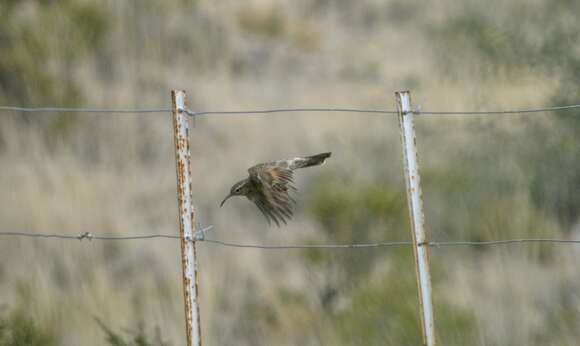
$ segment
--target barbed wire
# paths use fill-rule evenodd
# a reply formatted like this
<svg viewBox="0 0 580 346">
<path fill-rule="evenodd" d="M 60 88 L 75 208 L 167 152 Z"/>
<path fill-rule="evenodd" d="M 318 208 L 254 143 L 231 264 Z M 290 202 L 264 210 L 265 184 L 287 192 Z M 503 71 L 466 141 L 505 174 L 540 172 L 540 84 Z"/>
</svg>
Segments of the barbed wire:
<svg viewBox="0 0 580 346">
<path fill-rule="evenodd" d="M 222 111 L 193 111 L 189 109 L 182 110 L 192 117 L 206 115 L 240 115 L 263 114 L 279 113 L 298 112 L 336 112 L 359 113 L 384 114 L 395 115 L 399 113 L 395 110 L 379 109 L 347 108 L 319 107 L 313 108 L 280 108 L 256 110 Z M 0 111 L 39 113 L 44 112 L 104 113 L 123 113 L 127 114 L 152 113 L 167 113 L 173 110 L 169 108 L 118 109 L 112 108 L 76 108 L 54 107 L 30 107 L 8 106 L 0 106 Z M 556 111 L 564 111 L 576 109 L 580 109 L 580 104 L 572 105 L 537 108 L 490 111 L 423 111 L 418 108 L 412 112 L 418 115 L 504 115 L 515 114 L 536 113 Z"/>
<path fill-rule="evenodd" d="M 244 248 L 248 248 L 270 250 L 304 249 L 346 249 L 367 248 L 390 247 L 405 246 L 412 245 L 412 242 L 408 241 L 385 242 L 369 243 L 359 243 L 337 244 L 316 244 L 294 245 L 273 245 L 249 244 L 210 239 L 202 239 L 201 241 L 207 242 L 207 243 L 219 245 L 227 247 Z"/>
<path fill-rule="evenodd" d="M 347 249 L 368 248 L 389 247 L 408 246 L 413 245 L 411 241 L 372 242 L 358 243 L 330 244 L 312 244 L 278 245 L 251 244 L 205 238 L 205 232 L 213 227 L 210 226 L 196 232 L 193 240 L 226 247 L 243 248 L 249 248 L 271 250 L 304 249 Z M 173 239 L 181 239 L 180 235 L 160 234 L 133 235 L 127 236 L 103 236 L 95 235 L 89 232 L 83 232 L 75 235 L 55 234 L 46 234 L 23 232 L 0 232 L 0 236 L 9 236 L 33 238 L 50 238 L 84 240 L 139 240 L 160 238 Z M 512 239 L 485 241 L 430 241 L 420 245 L 426 245 L 432 248 L 454 246 L 477 246 L 504 245 L 522 243 L 544 243 L 567 244 L 580 244 L 580 240 L 570 239 L 534 238 L 520 238 L 518 239 Z"/>
<path fill-rule="evenodd" d="M 74 239 L 81 240 L 85 239 L 90 240 L 131 240 L 146 239 L 161 238 L 180 239 L 180 236 L 176 235 L 158 234 L 139 235 L 129 236 L 102 236 L 94 235 L 90 232 L 83 232 L 76 235 L 50 234 L 45 234 L 22 232 L 0 232 L 0 236 L 15 236 L 19 237 L 40 238 L 47 238 L 70 239 Z"/>
<path fill-rule="evenodd" d="M 248 248 L 271 250 L 298 249 L 323 249 L 327 248 L 334 249 L 345 249 L 368 248 L 388 247 L 409 246 L 414 244 L 410 241 L 381 242 L 371 243 L 328 244 L 287 245 L 272 245 L 248 244 L 210 239 L 199 239 L 202 241 L 227 247 Z M 551 239 L 543 238 L 522 238 L 520 239 L 513 239 L 489 241 L 436 241 L 428 242 L 418 245 L 426 245 L 430 247 L 463 246 L 506 245 L 520 243 L 553 243 L 576 244 L 580 244 L 580 240 Z"/>
</svg>

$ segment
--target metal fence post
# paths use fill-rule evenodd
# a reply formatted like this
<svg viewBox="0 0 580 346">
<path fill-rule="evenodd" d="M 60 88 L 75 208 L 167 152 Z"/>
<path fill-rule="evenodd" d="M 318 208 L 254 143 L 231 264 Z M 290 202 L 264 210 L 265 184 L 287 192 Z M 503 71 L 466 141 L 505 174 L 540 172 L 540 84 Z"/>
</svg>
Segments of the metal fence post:
<svg viewBox="0 0 580 346">
<path fill-rule="evenodd" d="M 418 288 L 419 302 L 422 326 L 423 338 L 423 345 L 430 346 L 436 345 L 432 300 L 432 291 L 429 266 L 428 242 L 424 225 L 424 216 L 423 211 L 419 171 L 418 171 L 416 139 L 413 121 L 413 113 L 411 109 L 410 91 L 401 91 L 395 93 L 397 101 L 397 106 L 401 137 L 404 165 L 404 170 L 411 227 L 412 229 L 413 250 L 415 259 Z"/>
<path fill-rule="evenodd" d="M 195 241 L 193 233 L 193 228 L 195 224 L 195 218 L 192 199 L 191 174 L 191 155 L 190 150 L 188 117 L 185 111 L 185 92 L 180 90 L 172 90 L 171 93 L 176 162 L 179 220 L 183 282 L 187 342 L 187 346 L 201 346 L 200 318 L 198 300 L 197 263 Z"/>
</svg>

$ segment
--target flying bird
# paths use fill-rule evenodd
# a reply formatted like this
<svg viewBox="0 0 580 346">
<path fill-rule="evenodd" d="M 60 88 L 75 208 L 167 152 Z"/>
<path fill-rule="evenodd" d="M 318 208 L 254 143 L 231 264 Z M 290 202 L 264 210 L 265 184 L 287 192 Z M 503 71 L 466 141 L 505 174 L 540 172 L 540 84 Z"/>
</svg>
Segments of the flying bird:
<svg viewBox="0 0 580 346">
<path fill-rule="evenodd" d="M 249 177 L 238 182 L 232 186 L 230 192 L 221 203 L 220 208 L 230 197 L 237 196 L 244 196 L 254 203 L 265 217 L 270 225 L 272 220 L 279 227 L 281 221 L 285 224 L 293 215 L 292 205 L 296 203 L 289 193 L 290 190 L 297 190 L 293 185 L 293 171 L 297 169 L 309 167 L 323 164 L 328 157 L 332 156 L 330 152 L 304 157 L 297 157 L 292 159 L 276 161 L 258 164 L 248 169 Z"/>
</svg>

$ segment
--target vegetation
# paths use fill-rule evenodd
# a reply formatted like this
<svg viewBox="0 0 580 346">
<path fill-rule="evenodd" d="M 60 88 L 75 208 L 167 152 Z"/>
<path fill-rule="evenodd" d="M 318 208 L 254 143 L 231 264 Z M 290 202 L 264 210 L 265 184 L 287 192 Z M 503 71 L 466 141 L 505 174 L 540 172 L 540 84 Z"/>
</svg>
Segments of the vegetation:
<svg viewBox="0 0 580 346">
<path fill-rule="evenodd" d="M 168 346 L 170 345 L 161 339 L 160 332 L 157 328 L 156 334 L 153 340 L 150 339 L 145 332 L 143 323 L 140 323 L 136 331 L 131 334 L 133 334 L 128 340 L 118 333 L 115 332 L 108 327 L 101 321 L 97 320 L 98 323 L 106 334 L 107 335 L 106 339 L 108 343 L 112 346 Z"/>
<path fill-rule="evenodd" d="M 427 6 L 420 1 L 298 1 L 285 4 L 196 1 L 163 2 L 155 0 L 131 2 L 0 0 L 0 105 L 167 108 L 170 88 L 187 89 L 191 109 L 204 110 L 316 105 L 393 109 L 392 91 L 411 88 L 414 104 L 428 110 L 521 108 L 578 103 L 580 97 L 579 4 L 572 1 L 443 1 Z M 243 243 L 344 243 L 409 240 L 408 219 L 396 119 L 380 116 L 291 114 L 260 118 L 199 117 L 191 133 L 196 209 L 203 222 L 214 225 L 212 237 Z M 201 314 L 204 343 L 220 345 L 418 345 L 420 334 L 413 255 L 408 246 L 351 250 L 259 251 L 214 247 L 200 243 Z M 0 120 L 0 230 L 77 234 L 87 230 L 94 234 L 169 233 L 176 230 L 174 155 L 168 115 L 23 114 L 2 112 Z M 580 217 L 580 112 L 574 111 L 491 117 L 421 117 L 416 121 L 427 229 L 431 240 L 490 240 L 516 238 L 578 238 Z M 99 345 L 156 346 L 182 343 L 183 315 L 178 243 L 169 240 L 126 242 L 74 242 L 4 238 L 0 244 L 0 308 L 0 345 Z M 578 251 L 542 243 L 504 247 L 430 249 L 437 335 L 444 345 L 575 345 L 580 337 Z M 297 217 L 284 229 L 267 229 L 255 207 L 239 201 L 221 209 L 217 206 L 228 186 L 249 166 L 260 161 L 331 149 L 333 156 L 324 166 L 298 176 Z"/>
<path fill-rule="evenodd" d="M 49 346 L 58 345 L 58 338 L 54 331 L 44 329 L 43 327 L 39 326 L 28 316 L 21 310 L 15 310 L 7 316 L 0 316 L 0 345 L 5 346 Z"/>
<path fill-rule="evenodd" d="M 368 251 L 331 252 L 318 250 L 306 252 L 306 266 L 328 277 L 319 296 L 326 313 L 336 315 L 336 324 L 327 327 L 337 330 L 344 344 L 392 345 L 421 343 L 421 335 L 416 332 L 420 327 L 418 312 L 416 280 L 412 253 L 409 248 L 389 248 L 384 251 Z M 320 222 L 328 242 L 364 242 L 370 239 L 387 239 L 400 240 L 410 238 L 404 227 L 407 221 L 406 196 L 400 186 L 378 185 L 361 186 L 360 190 L 351 188 L 348 180 L 326 175 L 316 181 L 311 208 L 315 219 Z M 463 345 L 471 339 L 474 322 L 472 315 L 442 300 L 439 307 L 438 326 L 446 343 L 452 345 Z M 451 338 L 459 330 L 461 338 Z"/>
<path fill-rule="evenodd" d="M 433 42 L 445 42 L 437 48 L 447 72 L 452 65 L 460 63 L 455 57 L 464 59 L 465 55 L 449 55 L 449 51 L 461 51 L 473 58 L 467 66 L 486 78 L 497 79 L 506 74 L 513 79 L 531 69 L 541 75 L 555 76 L 560 85 L 547 96 L 548 104 L 565 105 L 576 103 L 580 96 L 580 81 L 578 77 L 580 70 L 580 56 L 572 51 L 572 43 L 580 40 L 580 23 L 571 19 L 569 15 L 580 8 L 577 3 L 561 0 L 522 8 L 514 4 L 497 4 L 504 10 L 493 14 L 484 11 L 486 5 L 470 0 L 458 8 L 460 15 L 445 23 L 437 26 L 432 35 L 437 39 Z M 569 187 L 580 187 L 580 172 L 576 158 L 580 155 L 580 148 L 575 143 L 576 135 L 580 129 L 580 119 L 574 115 L 558 113 L 553 115 L 554 123 L 549 126 L 532 120 L 521 136 L 540 140 L 523 142 L 519 150 L 521 166 L 528 166 L 530 176 L 528 189 L 534 204 L 539 208 L 547 211 L 568 229 L 577 221 L 580 215 L 580 195 Z"/>
<path fill-rule="evenodd" d="M 34 320 L 21 309 L 18 309 L 11 312 L 9 315 L 0 317 L 0 346 L 44 346 L 61 345 L 62 341 L 55 330 L 38 325 Z M 155 336 L 151 339 L 145 332 L 144 324 L 140 323 L 136 331 L 126 333 L 130 335 L 128 340 L 120 334 L 107 327 L 102 321 L 97 320 L 98 325 L 100 326 L 106 335 L 106 342 L 112 346 L 169 346 L 170 344 L 164 341 L 161 336 L 159 330 L 156 330 Z"/>
</svg>

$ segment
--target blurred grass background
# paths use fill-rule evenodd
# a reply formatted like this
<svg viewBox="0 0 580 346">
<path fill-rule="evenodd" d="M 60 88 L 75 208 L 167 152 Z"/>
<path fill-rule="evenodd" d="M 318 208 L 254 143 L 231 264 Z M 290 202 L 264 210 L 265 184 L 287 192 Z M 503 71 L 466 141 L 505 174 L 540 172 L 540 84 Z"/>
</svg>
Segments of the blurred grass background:
<svg viewBox="0 0 580 346">
<path fill-rule="evenodd" d="M 429 4 L 413 1 L 209 1 L 0 1 L 0 105 L 169 108 L 169 89 L 187 89 L 192 110 L 235 110 L 255 108 L 324 106 L 394 109 L 394 91 L 411 89 L 414 104 L 426 110 L 482 110 L 577 104 L 580 99 L 580 4 L 573 1 L 441 1 Z M 195 200 L 202 222 L 215 225 L 213 237 L 247 243 L 322 243 L 408 240 L 409 236 L 397 118 L 357 114 L 285 114 L 260 117 L 200 117 L 191 133 Z M 0 227 L 2 231 L 119 234 L 177 231 L 173 143 L 170 115 L 23 114 L 3 113 L 0 117 Z M 416 286 L 411 249 L 277 251 L 237 250 L 200 243 L 200 268 L 202 332 L 207 345 L 418 345 L 420 341 Z M 421 117 L 416 123 L 428 231 L 432 240 L 488 240 L 527 237 L 579 238 L 580 201 L 580 113 L 571 112 L 489 117 Z M 0 243 L 0 345 L 179 345 L 183 343 L 183 315 L 178 241 L 88 242 L 3 238 Z M 448 248 L 431 250 L 436 328 L 442 345 L 575 345 L 580 336 L 580 279 L 577 274 L 578 250 L 570 246 L 533 244 L 491 248 Z M 328 165 L 300 173 L 297 218 L 284 229 L 269 229 L 253 205 L 238 200 L 219 210 L 218 203 L 249 166 L 257 162 L 333 150 Z"/>
</svg>

